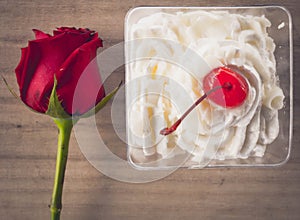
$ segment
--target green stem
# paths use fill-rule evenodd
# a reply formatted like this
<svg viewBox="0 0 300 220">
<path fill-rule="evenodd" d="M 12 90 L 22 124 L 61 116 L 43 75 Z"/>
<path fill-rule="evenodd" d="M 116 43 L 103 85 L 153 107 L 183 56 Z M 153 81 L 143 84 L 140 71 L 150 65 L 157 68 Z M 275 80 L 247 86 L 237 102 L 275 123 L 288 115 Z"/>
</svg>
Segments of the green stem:
<svg viewBox="0 0 300 220">
<path fill-rule="evenodd" d="M 59 131 L 58 142 L 57 158 L 56 163 L 56 170 L 53 190 L 51 204 L 50 208 L 51 214 L 51 220 L 59 220 L 62 207 L 62 195 L 64 179 L 65 172 L 68 156 L 69 141 L 73 125 L 73 121 L 69 119 L 62 119 L 54 118 L 54 122 L 55 122 L 57 126 Z"/>
</svg>

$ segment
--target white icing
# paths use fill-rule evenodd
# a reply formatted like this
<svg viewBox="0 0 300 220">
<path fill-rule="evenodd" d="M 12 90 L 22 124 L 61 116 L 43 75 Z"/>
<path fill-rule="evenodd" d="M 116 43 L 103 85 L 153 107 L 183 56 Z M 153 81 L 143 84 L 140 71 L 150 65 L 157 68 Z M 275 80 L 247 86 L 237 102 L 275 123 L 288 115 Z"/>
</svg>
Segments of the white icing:
<svg viewBox="0 0 300 220">
<path fill-rule="evenodd" d="M 176 144 L 183 150 L 194 155 L 193 161 L 199 162 L 208 156 L 209 148 L 218 149 L 213 158 L 221 160 L 225 159 L 244 158 L 251 156 L 263 157 L 266 145 L 274 141 L 279 132 L 278 112 L 283 106 L 284 95 L 276 80 L 276 65 L 274 55 L 275 45 L 272 39 L 268 36 L 267 29 L 271 24 L 264 16 L 258 17 L 231 14 L 225 11 L 219 12 L 193 11 L 195 12 L 161 13 L 156 13 L 142 18 L 129 27 L 129 40 L 146 39 L 136 42 L 131 49 L 131 59 L 138 57 L 148 58 L 135 61 L 129 64 L 129 80 L 136 80 L 135 84 L 127 93 L 131 101 L 127 107 L 132 114 L 129 114 L 130 133 L 129 141 L 131 145 L 143 148 L 144 154 L 148 156 L 157 153 L 164 158 L 170 157 L 170 151 L 174 155 L 180 151 L 172 151 Z M 165 137 L 158 134 L 161 129 L 174 123 L 193 102 L 203 94 L 202 87 L 203 77 L 212 69 L 224 65 L 244 66 L 245 70 L 241 71 L 249 85 L 249 93 L 245 102 L 242 106 L 235 108 L 224 108 L 206 100 L 190 113 L 173 134 Z M 156 94 L 151 98 L 146 94 L 150 92 Z M 133 97 L 142 97 L 133 101 Z"/>
</svg>

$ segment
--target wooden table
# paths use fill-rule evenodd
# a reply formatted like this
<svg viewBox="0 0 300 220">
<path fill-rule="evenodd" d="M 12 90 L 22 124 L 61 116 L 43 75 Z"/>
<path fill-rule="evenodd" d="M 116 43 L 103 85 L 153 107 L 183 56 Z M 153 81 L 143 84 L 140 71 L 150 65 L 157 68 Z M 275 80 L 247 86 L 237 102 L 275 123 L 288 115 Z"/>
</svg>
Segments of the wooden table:
<svg viewBox="0 0 300 220">
<path fill-rule="evenodd" d="M 194 170 L 180 169 L 163 179 L 145 184 L 130 184 L 113 180 L 100 173 L 90 165 L 78 148 L 74 134 L 72 137 L 64 190 L 62 220 L 125 219 L 247 219 L 300 219 L 300 138 L 299 134 L 300 126 L 299 114 L 300 110 L 299 87 L 295 86 L 294 111 L 294 137 L 291 157 L 288 163 L 281 167 L 269 169 L 264 168 L 244 169 L 214 169 Z M 126 12 L 132 7 L 142 5 L 210 6 L 224 6 L 262 4 L 276 4 L 286 6 L 293 15 L 294 45 L 294 85 L 300 84 L 299 70 L 300 64 L 297 59 L 300 55 L 300 5 L 298 0 L 285 1 L 275 0 L 271 1 L 229 0 L 224 1 L 214 0 L 163 1 L 159 0 L 147 1 L 98 1 L 94 0 L 82 1 L 41 1 L 16 1 L 0 0 L 0 71 L 14 88 L 18 88 L 14 76 L 14 70 L 19 60 L 20 52 L 19 48 L 26 46 L 27 40 L 33 38 L 31 28 L 37 28 L 47 32 L 58 26 L 66 26 L 89 27 L 98 31 L 108 47 L 123 41 L 123 22 Z M 0 219 L 7 220 L 20 219 L 36 220 L 49 219 L 48 205 L 50 201 L 55 163 L 57 131 L 50 118 L 32 113 L 10 95 L 3 83 L 0 84 Z M 121 158 L 125 155 L 125 144 L 113 147 Z M 124 76 L 124 67 L 116 70 L 115 82 Z M 105 130 L 106 123 L 102 123 Z"/>
</svg>

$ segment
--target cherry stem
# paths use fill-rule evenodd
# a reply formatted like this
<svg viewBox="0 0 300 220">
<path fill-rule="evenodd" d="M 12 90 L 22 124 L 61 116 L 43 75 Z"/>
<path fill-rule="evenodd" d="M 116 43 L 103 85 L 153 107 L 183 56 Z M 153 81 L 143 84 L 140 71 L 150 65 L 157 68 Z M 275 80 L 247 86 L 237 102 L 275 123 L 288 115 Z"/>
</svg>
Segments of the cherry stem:
<svg viewBox="0 0 300 220">
<path fill-rule="evenodd" d="M 183 115 L 170 127 L 169 128 L 167 127 L 161 130 L 160 133 L 161 135 L 165 135 L 165 136 L 170 134 L 176 130 L 177 128 L 188 114 L 198 105 L 209 95 L 219 89 L 224 88 L 228 90 L 230 90 L 232 89 L 232 85 L 230 82 L 226 82 L 221 86 L 217 86 L 213 88 L 207 92 L 197 100 L 196 101 L 193 105 L 189 107 Z"/>
</svg>

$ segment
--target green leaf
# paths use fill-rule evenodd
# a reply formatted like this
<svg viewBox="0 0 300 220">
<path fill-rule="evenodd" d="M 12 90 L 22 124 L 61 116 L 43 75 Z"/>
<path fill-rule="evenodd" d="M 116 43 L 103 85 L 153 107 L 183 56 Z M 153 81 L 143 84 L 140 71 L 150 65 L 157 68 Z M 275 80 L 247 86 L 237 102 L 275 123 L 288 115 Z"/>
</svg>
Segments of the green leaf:
<svg viewBox="0 0 300 220">
<path fill-rule="evenodd" d="M 121 86 L 122 84 L 122 80 L 119 85 L 111 92 L 106 96 L 93 108 L 84 114 L 78 117 L 82 118 L 86 118 L 91 116 L 99 112 L 107 103 L 117 92 Z"/>
<path fill-rule="evenodd" d="M 56 91 L 57 83 L 57 81 L 55 77 L 54 78 L 54 83 L 52 91 L 50 97 L 47 112 L 46 110 L 46 114 L 54 118 L 69 118 L 73 117 L 71 116 L 67 113 L 65 111 L 61 104 L 61 101 L 60 101 Z"/>
</svg>

